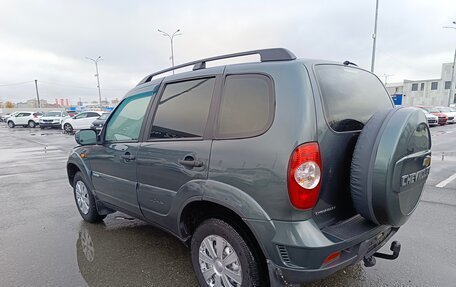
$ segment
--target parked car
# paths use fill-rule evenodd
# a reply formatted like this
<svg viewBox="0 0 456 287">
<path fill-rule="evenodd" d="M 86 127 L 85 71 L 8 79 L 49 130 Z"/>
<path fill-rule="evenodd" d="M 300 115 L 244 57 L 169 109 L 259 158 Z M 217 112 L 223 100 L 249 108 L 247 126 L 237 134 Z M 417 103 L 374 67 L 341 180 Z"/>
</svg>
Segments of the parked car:
<svg viewBox="0 0 456 287">
<path fill-rule="evenodd" d="M 12 117 L 19 113 L 20 112 L 12 112 L 14 113 L 6 114 L 4 117 L 4 122 L 7 122 L 8 120 L 8 118 Z"/>
<path fill-rule="evenodd" d="M 419 108 L 424 112 L 429 126 L 435 126 L 439 125 L 438 120 L 439 120 L 438 116 L 435 115 L 428 112 L 426 109 L 418 107 Z"/>
<path fill-rule="evenodd" d="M 434 107 L 438 110 L 448 118 L 447 123 L 451 124 L 455 123 L 456 112 L 454 111 L 452 111 L 452 109 L 448 107 L 438 106 L 439 107 Z"/>
<path fill-rule="evenodd" d="M 434 107 L 424 106 L 416 106 L 418 107 L 425 110 L 430 113 L 438 117 L 438 124 L 440 125 L 444 125 L 447 123 L 448 119 L 448 118 L 445 114 L 441 113 L 438 109 Z"/>
<path fill-rule="evenodd" d="M 39 123 L 41 129 L 48 128 L 58 128 L 60 129 L 64 120 L 70 116 L 64 111 L 50 111 L 48 112 L 47 112 L 40 118 Z"/>
<path fill-rule="evenodd" d="M 7 123 L 9 128 L 13 128 L 18 125 L 20 125 L 24 127 L 28 127 L 33 128 L 37 126 L 41 115 L 41 114 L 36 112 L 24 111 L 20 111 L 22 112 L 18 112 L 11 116 L 7 118 Z"/>
<path fill-rule="evenodd" d="M 70 117 L 73 117 L 78 114 L 78 112 L 70 110 L 65 111 L 67 112 Z"/>
<path fill-rule="evenodd" d="M 62 128 L 65 132 L 70 133 L 71 133 L 75 130 L 86 129 L 90 129 L 91 125 L 96 119 L 102 115 L 102 112 L 98 111 L 85 111 L 87 112 L 82 112 L 77 115 L 73 117 L 67 118 L 62 122 Z"/>
<path fill-rule="evenodd" d="M 103 113 L 102 115 L 93 122 L 90 128 L 94 130 L 98 133 L 102 130 L 104 124 L 108 117 L 109 117 L 110 113 Z"/>
<path fill-rule="evenodd" d="M 415 108 L 395 108 L 381 81 L 373 74 L 348 63 L 298 59 L 288 50 L 279 48 L 252 51 L 204 59 L 173 67 L 147 76 L 117 105 L 99 135 L 92 129 L 78 131 L 74 137 L 79 145 L 71 152 L 67 164 L 67 171 L 78 211 L 86 222 L 99 222 L 115 209 L 159 226 L 179 238 L 190 247 L 193 267 L 200 286 L 235 286 L 280 286 L 320 279 L 362 259 L 367 267 L 375 265 L 375 258 L 396 259 L 400 252 L 400 243 L 396 241 L 391 244 L 392 255 L 377 252 L 411 216 L 417 206 L 430 169 L 431 145 L 430 131 L 424 112 Z M 259 53 L 260 62 L 206 68 L 206 62 Z M 165 73 L 192 65 L 193 71 L 162 77 Z"/>
</svg>

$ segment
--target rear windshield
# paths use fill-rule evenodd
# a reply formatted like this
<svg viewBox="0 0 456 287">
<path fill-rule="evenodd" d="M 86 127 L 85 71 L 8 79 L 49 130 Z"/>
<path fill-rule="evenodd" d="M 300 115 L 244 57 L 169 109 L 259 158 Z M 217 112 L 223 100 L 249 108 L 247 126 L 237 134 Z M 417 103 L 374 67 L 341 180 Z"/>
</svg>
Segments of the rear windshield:
<svg viewBox="0 0 456 287">
<path fill-rule="evenodd" d="M 391 100 L 384 87 L 377 77 L 366 71 L 356 68 L 337 65 L 317 65 L 315 68 L 323 100 L 326 118 L 331 128 L 337 132 L 361 130 L 369 119 L 376 111 L 393 107 Z"/>
</svg>

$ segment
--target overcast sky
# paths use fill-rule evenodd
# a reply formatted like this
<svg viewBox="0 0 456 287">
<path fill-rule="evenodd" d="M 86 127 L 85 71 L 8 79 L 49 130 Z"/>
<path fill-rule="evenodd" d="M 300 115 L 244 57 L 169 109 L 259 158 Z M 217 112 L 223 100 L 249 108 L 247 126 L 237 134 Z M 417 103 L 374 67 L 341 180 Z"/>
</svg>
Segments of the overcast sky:
<svg viewBox="0 0 456 287">
<path fill-rule="evenodd" d="M 286 47 L 300 58 L 314 58 L 340 61 L 349 60 L 366 69 L 370 69 L 375 8 L 375 0 L 313 1 L 174 1 L 40 1 L 0 0 L 0 101 L 11 100 L 15 102 L 35 98 L 35 89 L 33 81 L 37 78 L 41 97 L 53 102 L 55 98 L 69 98 L 74 104 L 80 96 L 85 101 L 98 99 L 94 64 L 84 58 L 102 56 L 103 60 L 99 64 L 102 97 L 107 99 L 120 98 L 147 74 L 170 66 L 170 40 L 158 33 L 157 28 L 171 33 L 180 28 L 183 34 L 175 38 L 175 64 L 221 54 L 270 47 Z M 456 29 L 442 29 L 456 19 L 456 0 L 411 1 L 380 0 L 375 73 L 383 79 L 383 74 L 392 74 L 388 82 L 416 79 L 439 78 L 442 62 L 452 62 L 456 39 Z"/>
</svg>

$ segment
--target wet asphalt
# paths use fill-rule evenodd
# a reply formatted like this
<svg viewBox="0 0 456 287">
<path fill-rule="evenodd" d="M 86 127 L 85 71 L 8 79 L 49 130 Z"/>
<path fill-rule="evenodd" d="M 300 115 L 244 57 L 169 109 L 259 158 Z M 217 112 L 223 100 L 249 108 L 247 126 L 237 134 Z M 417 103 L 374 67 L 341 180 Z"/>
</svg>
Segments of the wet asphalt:
<svg viewBox="0 0 456 287">
<path fill-rule="evenodd" d="M 10 129 L 0 123 L 0 286 L 197 286 L 191 263 L 189 250 L 177 239 L 154 227 L 121 213 L 110 214 L 101 224 L 90 224 L 83 222 L 76 208 L 71 188 L 67 180 L 65 167 L 67 157 L 72 147 L 76 145 L 73 136 L 65 135 L 60 131 L 23 128 Z M 412 217 L 392 239 L 401 241 L 402 249 L 400 257 L 394 261 L 377 259 L 377 266 L 366 268 L 360 263 L 345 269 L 325 279 L 305 286 L 456 286 L 456 179 L 443 187 L 435 187 L 456 172 L 456 125 L 432 128 L 433 149 L 432 168 L 421 202 Z M 381 249 L 388 253 L 389 244 Z"/>
</svg>

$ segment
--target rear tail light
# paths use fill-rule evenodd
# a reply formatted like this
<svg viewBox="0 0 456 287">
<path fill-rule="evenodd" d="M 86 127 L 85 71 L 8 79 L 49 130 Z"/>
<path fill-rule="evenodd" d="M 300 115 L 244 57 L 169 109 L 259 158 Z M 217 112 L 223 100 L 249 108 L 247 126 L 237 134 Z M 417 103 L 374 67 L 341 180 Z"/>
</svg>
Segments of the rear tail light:
<svg viewBox="0 0 456 287">
<path fill-rule="evenodd" d="M 288 170 L 288 177 L 287 181 L 290 200 L 294 207 L 301 209 L 310 209 L 314 207 L 318 198 L 321 182 L 321 158 L 318 143 L 312 142 L 298 146 L 293 152 L 290 158 Z"/>
</svg>

